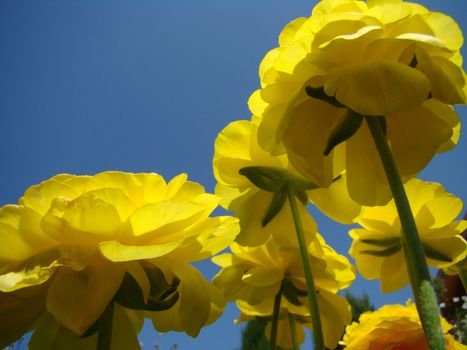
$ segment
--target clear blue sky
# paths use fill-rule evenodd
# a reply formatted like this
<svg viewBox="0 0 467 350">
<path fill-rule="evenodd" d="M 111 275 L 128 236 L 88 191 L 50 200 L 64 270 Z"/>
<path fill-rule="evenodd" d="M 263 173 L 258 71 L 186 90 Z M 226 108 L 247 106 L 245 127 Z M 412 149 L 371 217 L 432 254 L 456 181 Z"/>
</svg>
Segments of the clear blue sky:
<svg viewBox="0 0 467 350">
<path fill-rule="evenodd" d="M 277 36 L 285 24 L 296 17 L 308 15 L 316 1 L 296 0 L 131 0 L 1 0 L 0 8 L 0 205 L 16 202 L 26 188 L 58 173 L 93 174 L 106 170 L 119 170 L 135 172 L 158 172 L 167 179 L 186 171 L 192 180 L 202 183 L 208 191 L 213 191 L 215 185 L 211 165 L 214 141 L 218 132 L 229 122 L 250 117 L 246 103 L 249 96 L 259 85 L 257 72 L 259 63 L 266 52 L 277 45 Z M 149 350 L 156 341 L 166 350 L 175 342 L 182 350 L 237 349 L 240 344 L 240 328 L 232 324 L 238 313 L 231 304 L 217 323 L 204 329 L 196 340 L 177 333 L 158 335 L 148 326 L 140 336 Z M 438 155 L 420 177 L 426 180 L 441 182 L 449 191 L 467 201 L 467 141 L 464 135 L 456 149 L 446 154 Z M 358 279 L 350 289 L 357 294 L 367 289 L 375 304 L 404 302 L 411 294 L 407 289 L 394 294 L 380 295 L 378 283 Z M 348 229 L 317 215 L 320 231 L 339 252 L 346 253 L 350 243 L 346 233 Z M 428 0 L 420 2 L 432 8 L 451 14 L 463 27 L 466 22 L 465 0 Z M 209 263 L 201 263 L 201 269 L 209 279 L 217 269 Z M 465 121 L 467 108 L 457 108 Z"/>
</svg>

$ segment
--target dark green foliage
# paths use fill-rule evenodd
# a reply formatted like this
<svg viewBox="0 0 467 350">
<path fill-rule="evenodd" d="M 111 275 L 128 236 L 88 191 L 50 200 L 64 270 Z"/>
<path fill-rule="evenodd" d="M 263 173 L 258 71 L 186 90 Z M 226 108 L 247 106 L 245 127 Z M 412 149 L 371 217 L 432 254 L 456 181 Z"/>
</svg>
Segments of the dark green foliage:
<svg viewBox="0 0 467 350">
<path fill-rule="evenodd" d="M 350 304 L 352 308 L 352 322 L 357 322 L 361 314 L 367 311 L 373 311 L 375 310 L 374 306 L 373 306 L 370 301 L 369 296 L 366 292 L 360 297 L 355 296 L 349 292 L 345 290 L 344 296 Z"/>
<path fill-rule="evenodd" d="M 264 332 L 267 322 L 266 320 L 259 320 L 255 319 L 248 322 L 244 329 L 242 333 L 242 345 L 241 350 L 270 350 L 270 345 L 269 341 L 265 338 Z"/>
</svg>

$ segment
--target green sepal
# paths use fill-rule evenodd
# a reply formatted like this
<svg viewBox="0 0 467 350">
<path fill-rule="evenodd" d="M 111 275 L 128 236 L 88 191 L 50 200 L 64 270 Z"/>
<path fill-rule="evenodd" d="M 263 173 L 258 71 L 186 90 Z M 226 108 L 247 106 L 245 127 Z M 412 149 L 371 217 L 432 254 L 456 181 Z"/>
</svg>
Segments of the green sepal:
<svg viewBox="0 0 467 350">
<path fill-rule="evenodd" d="M 180 281 L 176 278 L 169 284 L 166 280 L 162 272 L 157 268 L 144 268 L 150 283 L 150 290 L 147 302 L 145 302 L 142 290 L 136 280 L 128 273 L 125 274 L 123 281 L 115 297 L 116 302 L 122 306 L 130 309 L 152 311 L 161 311 L 166 310 L 173 306 L 177 301 L 179 297 L 177 290 Z"/>
<path fill-rule="evenodd" d="M 363 121 L 363 115 L 360 114 L 348 109 L 346 114 L 339 121 L 337 125 L 333 128 L 327 141 L 327 144 L 324 151 L 324 155 L 327 156 L 336 146 L 352 137 L 356 133 L 360 127 Z"/>
<path fill-rule="evenodd" d="M 391 238 L 379 239 L 360 239 L 361 242 L 367 244 L 373 245 L 381 247 L 387 247 L 392 246 L 398 244 L 400 244 L 402 238 L 398 237 L 389 237 Z"/>
<path fill-rule="evenodd" d="M 362 254 L 366 254 L 379 257 L 387 257 L 392 255 L 396 253 L 402 248 L 402 245 L 403 244 L 399 243 L 382 250 L 363 250 L 359 252 Z"/>
<path fill-rule="evenodd" d="M 239 169 L 239 174 L 240 174 L 248 178 L 254 185 L 260 189 L 274 194 L 266 212 L 262 220 L 262 227 L 264 227 L 275 218 L 283 207 L 287 199 L 288 188 L 291 187 L 296 196 L 303 205 L 307 205 L 308 201 L 307 190 L 312 190 L 318 188 L 316 185 L 299 176 L 293 175 L 284 169 L 264 166 L 250 166 Z"/>
<path fill-rule="evenodd" d="M 263 218 L 262 221 L 262 227 L 265 227 L 271 220 L 275 218 L 278 214 L 285 204 L 287 199 L 287 195 L 286 191 L 281 191 L 274 193 L 273 197 L 270 203 L 266 213 Z"/>
<path fill-rule="evenodd" d="M 444 262 L 452 262 L 452 258 L 451 258 L 440 252 L 428 245 L 424 243 L 422 243 L 423 249 L 426 257 L 432 259 L 432 260 L 436 260 Z"/>
<path fill-rule="evenodd" d="M 308 204 L 309 200 L 308 196 L 306 192 L 307 191 L 301 190 L 295 190 L 295 196 L 299 199 L 302 204 L 302 205 L 306 206 Z"/>
<path fill-rule="evenodd" d="M 325 93 L 324 88 L 325 87 L 320 87 L 316 88 L 309 86 L 308 86 L 304 88 L 307 94 L 307 95 L 313 98 L 318 99 L 325 102 L 330 104 L 335 107 L 340 108 L 344 108 L 347 106 L 345 106 L 338 101 L 334 96 L 329 96 Z"/>
<path fill-rule="evenodd" d="M 257 187 L 268 192 L 272 192 L 275 193 L 281 191 L 288 180 L 288 175 L 286 171 L 282 169 L 272 167 L 262 166 L 248 166 L 250 167 L 245 167 L 239 170 L 239 174 L 240 174 L 246 177 Z"/>
<path fill-rule="evenodd" d="M 371 118 L 376 118 L 376 119 L 381 126 L 384 136 L 387 136 L 387 122 L 385 117 L 383 116 L 375 116 Z"/>
</svg>

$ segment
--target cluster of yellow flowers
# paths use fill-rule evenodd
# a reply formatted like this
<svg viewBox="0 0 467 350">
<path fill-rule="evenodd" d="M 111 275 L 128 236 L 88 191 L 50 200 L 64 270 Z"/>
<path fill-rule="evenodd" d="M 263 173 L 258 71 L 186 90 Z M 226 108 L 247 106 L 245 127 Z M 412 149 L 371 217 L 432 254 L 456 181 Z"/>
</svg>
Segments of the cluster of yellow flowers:
<svg viewBox="0 0 467 350">
<path fill-rule="evenodd" d="M 269 320 L 266 335 L 272 343 L 288 349 L 304 341 L 304 326 L 315 331 L 321 321 L 324 346 L 333 350 L 339 343 L 349 349 L 427 349 L 424 333 L 414 305 L 385 306 L 378 311 L 362 315 L 359 323 L 349 324 L 352 318 L 350 305 L 339 293 L 354 281 L 357 269 L 325 242 L 307 208 L 310 202 L 336 222 L 361 225 L 349 232 L 354 241 L 349 252 L 363 278 L 380 280 L 383 293 L 395 291 L 409 283 L 410 270 L 404 260 L 408 250 L 403 225 L 385 164 L 375 146 L 375 125 L 381 130 L 404 184 L 428 265 L 455 273 L 465 268 L 467 244 L 461 234 L 467 227 L 467 220 L 455 221 L 462 209 L 461 200 L 445 191 L 441 185 L 413 179 L 436 154 L 453 148 L 459 139 L 460 122 L 452 104 L 465 104 L 467 90 L 460 51 L 463 42 L 461 30 L 450 17 L 403 0 L 321 0 L 308 18 L 298 18 L 287 25 L 279 36 L 279 46 L 266 54 L 259 69 L 261 87 L 248 99 L 253 118 L 230 123 L 216 138 L 213 165 L 217 186 L 214 194 L 206 193 L 201 185 L 188 181 L 184 173 L 166 183 L 160 175 L 105 172 L 90 177 L 61 174 L 28 189 L 16 205 L 5 205 L 0 212 L 0 348 L 33 330 L 29 349 L 105 349 L 104 328 L 112 341 L 112 349 L 139 349 L 137 335 L 145 318 L 151 318 L 156 331 L 183 331 L 195 338 L 202 327 L 217 320 L 227 301 L 235 301 L 241 312 L 238 322 L 260 317 Z M 190 263 L 210 257 L 221 269 L 210 284 Z M 447 349 L 466 349 L 446 333 L 445 338 Z M 236 216 L 209 216 L 219 204 Z M 231 253 L 216 254 L 230 246 Z M 450 327 L 442 320 L 445 334 Z M 310 264 L 311 286 L 306 266 Z M 316 311 L 310 294 L 315 294 Z"/>
</svg>

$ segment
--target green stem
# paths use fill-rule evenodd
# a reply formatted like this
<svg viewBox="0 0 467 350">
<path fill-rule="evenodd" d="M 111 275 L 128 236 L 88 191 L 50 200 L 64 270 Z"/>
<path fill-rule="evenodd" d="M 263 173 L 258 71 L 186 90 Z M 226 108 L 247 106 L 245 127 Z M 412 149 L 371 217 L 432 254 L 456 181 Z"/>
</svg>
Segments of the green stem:
<svg viewBox="0 0 467 350">
<path fill-rule="evenodd" d="M 373 138 L 387 177 L 394 199 L 402 229 L 402 235 L 403 247 L 415 302 L 429 348 L 432 350 L 440 350 L 445 349 L 445 345 L 435 293 L 426 261 L 422 245 L 408 199 L 406 194 L 395 162 L 385 136 L 382 126 L 378 117 L 374 117 L 368 116 L 366 120 Z"/>
<path fill-rule="evenodd" d="M 273 314 L 270 338 L 271 350 L 276 350 L 277 338 L 278 323 L 279 317 L 281 300 L 282 296 L 282 288 L 283 290 L 282 283 L 280 287 L 280 288 L 274 299 Z"/>
<path fill-rule="evenodd" d="M 458 274 L 461 281 L 464 287 L 464 290 L 467 291 L 467 269 L 460 269 Z"/>
<path fill-rule="evenodd" d="M 294 314 L 288 313 L 289 324 L 290 326 L 290 330 L 292 342 L 292 350 L 300 350 L 300 347 L 299 342 L 297 337 L 296 318 Z"/>
<path fill-rule="evenodd" d="M 297 235 L 305 278 L 310 311 L 313 328 L 315 350 L 324 350 L 324 340 L 318 305 L 316 289 L 314 283 L 307 247 L 302 224 L 297 206 L 294 190 L 292 186 L 288 186 L 288 197 L 292 213 Z"/>
<path fill-rule="evenodd" d="M 97 345 L 96 350 L 111 350 L 112 330 L 113 323 L 114 303 L 113 298 L 108 304 L 101 317 L 99 323 Z"/>
</svg>

